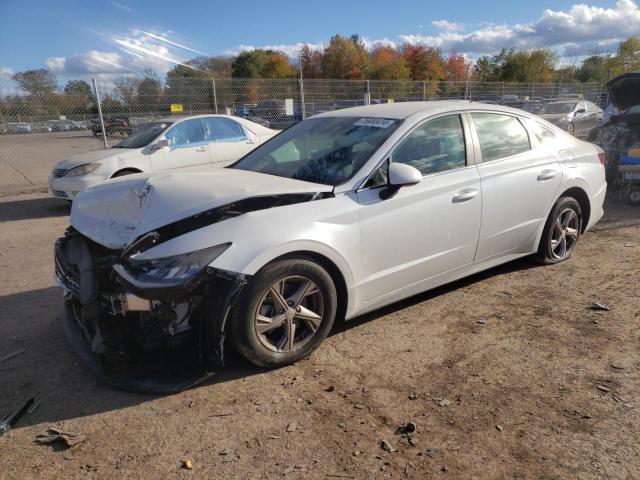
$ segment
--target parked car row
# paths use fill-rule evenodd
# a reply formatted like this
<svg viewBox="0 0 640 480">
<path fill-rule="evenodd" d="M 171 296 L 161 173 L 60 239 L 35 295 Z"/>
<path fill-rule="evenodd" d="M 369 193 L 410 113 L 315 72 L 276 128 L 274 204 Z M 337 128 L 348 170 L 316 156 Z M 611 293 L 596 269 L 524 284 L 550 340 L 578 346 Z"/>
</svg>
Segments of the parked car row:
<svg viewBox="0 0 640 480">
<path fill-rule="evenodd" d="M 0 125 L 0 134 L 19 134 L 42 133 L 70 131 L 83 130 L 88 129 L 88 121 L 54 120 L 49 120 L 51 121 L 39 122 L 18 122 L 3 124 Z"/>
</svg>

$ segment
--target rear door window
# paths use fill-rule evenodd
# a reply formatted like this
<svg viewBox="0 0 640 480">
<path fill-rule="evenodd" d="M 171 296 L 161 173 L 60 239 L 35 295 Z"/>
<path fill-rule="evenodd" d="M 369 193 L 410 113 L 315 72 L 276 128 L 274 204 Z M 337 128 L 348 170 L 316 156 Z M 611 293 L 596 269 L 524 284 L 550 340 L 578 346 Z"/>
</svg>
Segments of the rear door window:
<svg viewBox="0 0 640 480">
<path fill-rule="evenodd" d="M 517 118 L 507 115 L 491 113 L 472 113 L 471 115 L 479 140 L 482 156 L 482 161 L 486 162 L 501 159 L 525 152 L 531 149 L 529 137 L 527 131 Z"/>
<path fill-rule="evenodd" d="M 238 123 L 230 119 L 219 117 L 209 117 L 204 119 L 206 133 L 208 141 L 229 142 L 236 142 L 248 140 L 247 134 L 242 126 Z"/>
</svg>

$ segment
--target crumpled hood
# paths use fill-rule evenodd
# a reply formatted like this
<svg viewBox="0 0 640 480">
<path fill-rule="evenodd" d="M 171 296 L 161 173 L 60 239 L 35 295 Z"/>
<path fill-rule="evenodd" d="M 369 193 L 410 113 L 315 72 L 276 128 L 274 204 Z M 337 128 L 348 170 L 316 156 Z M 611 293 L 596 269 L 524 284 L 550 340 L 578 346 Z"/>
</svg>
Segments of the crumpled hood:
<svg viewBox="0 0 640 480">
<path fill-rule="evenodd" d="M 108 149 L 104 149 L 87 152 L 73 156 L 56 164 L 54 168 L 60 168 L 69 169 L 97 161 L 102 160 L 106 158 L 119 156 L 125 158 L 131 155 L 131 153 L 137 152 L 140 149 L 110 148 Z"/>
<path fill-rule="evenodd" d="M 297 193 L 330 192 L 334 189 L 330 186 L 247 171 L 226 168 L 200 172 L 157 173 L 130 175 L 93 186 L 80 193 L 73 201 L 70 219 L 71 225 L 83 234 L 107 248 L 120 249 L 141 235 L 168 224 L 213 208 L 250 197 Z"/>
<path fill-rule="evenodd" d="M 624 74 L 609 81 L 606 85 L 609 94 L 610 102 L 621 111 L 625 110 L 636 105 L 640 104 L 640 72 L 633 72 L 631 73 Z"/>
</svg>

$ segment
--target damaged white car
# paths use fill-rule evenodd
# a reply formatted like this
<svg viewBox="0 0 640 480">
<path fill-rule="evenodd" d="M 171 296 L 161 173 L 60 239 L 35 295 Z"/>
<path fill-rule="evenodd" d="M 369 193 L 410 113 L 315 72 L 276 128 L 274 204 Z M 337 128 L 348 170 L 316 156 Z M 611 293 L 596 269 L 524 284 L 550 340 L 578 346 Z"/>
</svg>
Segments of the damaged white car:
<svg viewBox="0 0 640 480">
<path fill-rule="evenodd" d="M 70 229 L 56 244 L 56 275 L 66 291 L 66 331 L 79 352 L 101 377 L 115 385 L 145 391 L 173 391 L 200 381 L 222 364 L 225 338 L 248 360 L 259 366 L 275 367 L 288 364 L 310 354 L 328 334 L 336 318 L 350 318 L 519 257 L 533 254 L 544 263 L 557 263 L 570 257 L 580 236 L 600 219 L 606 189 L 602 151 L 521 110 L 464 101 L 445 101 L 377 105 L 324 113 L 295 125 L 226 168 L 203 173 L 136 175 L 89 188 L 73 202 Z"/>
</svg>

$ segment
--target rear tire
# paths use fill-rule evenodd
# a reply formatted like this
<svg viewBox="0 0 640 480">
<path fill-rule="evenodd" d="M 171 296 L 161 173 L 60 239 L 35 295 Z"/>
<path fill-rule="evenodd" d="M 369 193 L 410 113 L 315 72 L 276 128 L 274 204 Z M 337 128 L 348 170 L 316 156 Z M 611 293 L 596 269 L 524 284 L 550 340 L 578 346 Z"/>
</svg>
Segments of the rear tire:
<svg viewBox="0 0 640 480">
<path fill-rule="evenodd" d="M 534 258 L 537 262 L 547 265 L 559 263 L 571 257 L 580 236 L 583 218 L 581 208 L 578 202 L 572 197 L 561 197 L 553 207 L 547 220 L 542 234 L 538 251 Z"/>
<path fill-rule="evenodd" d="M 640 185 L 632 184 L 624 191 L 623 198 L 623 202 L 631 206 L 640 206 Z"/>
<path fill-rule="evenodd" d="M 328 334 L 333 324 L 337 308 L 337 294 L 332 278 L 322 266 L 306 258 L 297 258 L 278 261 L 268 265 L 258 272 L 251 280 L 236 303 L 238 307 L 232 315 L 229 325 L 229 336 L 234 348 L 253 364 L 263 367 L 279 367 L 290 364 L 311 354 L 320 344 Z"/>
</svg>

